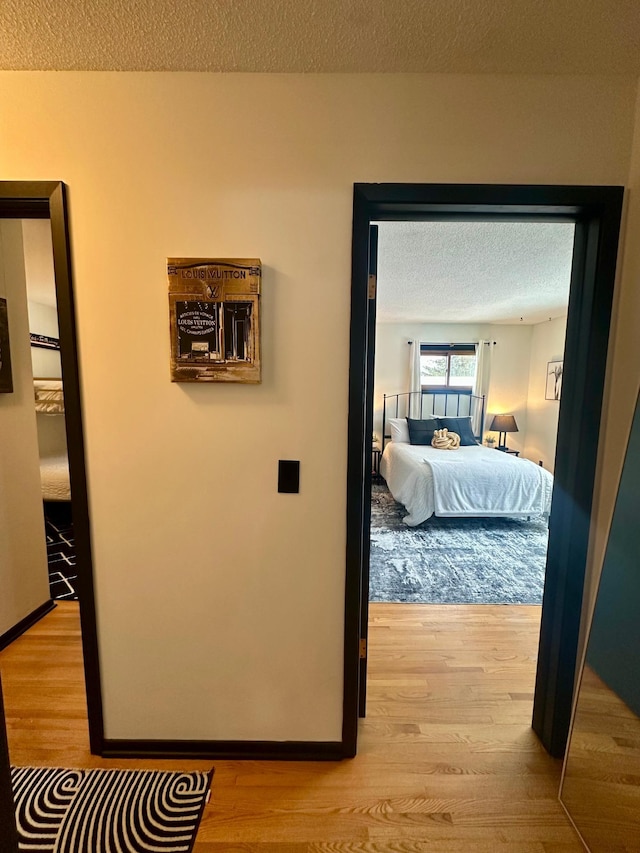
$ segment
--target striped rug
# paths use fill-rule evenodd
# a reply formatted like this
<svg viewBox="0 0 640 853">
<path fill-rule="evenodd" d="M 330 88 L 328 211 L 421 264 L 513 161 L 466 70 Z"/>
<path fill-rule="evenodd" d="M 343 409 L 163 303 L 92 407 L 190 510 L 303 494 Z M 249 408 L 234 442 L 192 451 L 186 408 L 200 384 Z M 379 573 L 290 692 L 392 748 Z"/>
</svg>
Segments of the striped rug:
<svg viewBox="0 0 640 853">
<path fill-rule="evenodd" d="M 20 850 L 42 853 L 172 853 L 188 853 L 192 850 L 201 816 L 208 797 L 213 773 L 193 772 L 187 773 L 121 770 L 81 770 L 24 767 L 11 768 Z"/>
</svg>

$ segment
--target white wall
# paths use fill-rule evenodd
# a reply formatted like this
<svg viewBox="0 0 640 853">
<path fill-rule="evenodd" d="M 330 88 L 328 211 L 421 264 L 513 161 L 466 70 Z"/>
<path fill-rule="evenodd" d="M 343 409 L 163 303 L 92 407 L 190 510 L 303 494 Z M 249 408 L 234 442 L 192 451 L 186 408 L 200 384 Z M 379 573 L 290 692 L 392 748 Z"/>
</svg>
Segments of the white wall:
<svg viewBox="0 0 640 853">
<path fill-rule="evenodd" d="M 25 272 L 29 313 L 29 328 L 31 333 L 44 335 L 57 338 L 59 334 L 57 313 L 51 225 L 48 219 L 28 219 L 22 221 Z M 59 351 L 33 347 L 32 352 L 33 373 L 36 378 L 61 378 L 61 364 Z"/>
<path fill-rule="evenodd" d="M 56 299 L 51 228 L 49 220 L 30 219 L 22 221 L 27 296 L 29 317 L 29 332 L 58 339 L 59 333 Z M 36 412 L 40 456 L 64 455 L 67 451 L 64 415 L 53 415 Z M 32 346 L 31 353 L 33 376 L 37 378 L 58 379 L 62 377 L 60 351 Z"/>
<path fill-rule="evenodd" d="M 41 456 L 63 455 L 67 452 L 64 414 L 47 414 L 36 412 L 39 452 Z M 59 337 L 57 311 L 55 307 L 36 302 L 28 301 L 29 329 L 31 333 L 55 337 Z M 61 377 L 60 351 L 31 346 L 31 354 L 33 377 L 38 378 L 56 379 Z M 28 262 L 26 266 L 27 278 L 27 294 L 29 294 L 29 267 Z"/>
<path fill-rule="evenodd" d="M 376 335 L 376 356 L 374 402 L 374 432 L 381 436 L 383 394 L 403 393 L 409 389 L 409 348 L 406 342 L 413 340 L 425 343 L 474 343 L 480 340 L 496 341 L 491 348 L 491 374 L 489 391 L 486 403 L 485 436 L 494 413 L 513 413 L 520 432 L 508 435 L 508 446 L 522 451 L 527 425 L 527 394 L 529 371 L 529 358 L 532 327 L 525 325 L 520 326 L 481 324 L 432 324 L 384 323 L 377 326 Z"/>
<path fill-rule="evenodd" d="M 26 73 L 2 73 L 0 157 L 4 179 L 65 179 L 69 190 L 98 609 L 107 735 L 114 738 L 221 738 L 335 740 L 341 736 L 351 223 L 353 181 L 625 183 L 628 173 L 636 84 L 627 78 L 411 75 L 277 75 Z M 264 383 L 259 387 L 195 387 L 170 383 L 165 259 L 169 256 L 260 257 L 264 264 Z M 276 495 L 277 459 L 301 459 L 301 495 Z"/>
<path fill-rule="evenodd" d="M 51 306 L 29 300 L 28 304 L 29 322 L 29 331 L 34 334 L 44 335 L 55 338 L 59 337 L 57 312 L 56 308 Z M 60 352 L 56 350 L 51 350 L 40 347 L 32 347 L 31 352 L 33 376 L 37 378 L 61 378 L 61 369 Z"/>
<path fill-rule="evenodd" d="M 31 367 L 28 319 L 21 222 L 12 220 L 0 220 L 0 295 L 7 299 L 14 393 L 0 395 L 0 636 L 49 599 L 49 591 L 45 537 L 38 458 L 38 447 Z"/>
<path fill-rule="evenodd" d="M 374 432 L 381 436 L 382 424 L 383 394 L 392 395 L 408 392 L 409 388 L 409 350 L 408 341 L 431 342 L 435 343 L 474 342 L 481 339 L 484 326 L 480 324 L 377 323 L 376 330 L 375 371 L 374 386 Z"/>
<path fill-rule="evenodd" d="M 536 462 L 542 461 L 547 470 L 554 471 L 559 405 L 557 401 L 545 399 L 547 363 L 552 361 L 563 359 L 567 317 L 562 317 L 532 326 L 532 331 L 527 406 L 527 429 L 525 439 L 524 456 Z"/>
<path fill-rule="evenodd" d="M 527 398 L 529 367 L 529 358 L 532 330 L 532 326 L 495 325 L 490 327 L 487 338 L 497 342 L 492 353 L 491 375 L 487 407 L 488 413 L 487 426 L 491 426 L 492 414 L 514 414 L 519 431 L 506 435 L 508 448 L 523 452 L 525 434 L 527 430 Z"/>
</svg>

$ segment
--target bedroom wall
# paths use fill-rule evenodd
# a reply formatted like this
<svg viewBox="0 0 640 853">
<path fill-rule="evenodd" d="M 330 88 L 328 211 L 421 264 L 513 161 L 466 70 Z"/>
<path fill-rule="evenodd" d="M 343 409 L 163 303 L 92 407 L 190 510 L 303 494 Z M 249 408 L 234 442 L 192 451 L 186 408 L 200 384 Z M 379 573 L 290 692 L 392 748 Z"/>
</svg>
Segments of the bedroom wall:
<svg viewBox="0 0 640 853">
<path fill-rule="evenodd" d="M 29 328 L 30 333 L 44 335 L 55 338 L 59 337 L 57 312 L 56 308 L 37 302 L 28 300 Z M 31 353 L 33 376 L 39 378 L 61 378 L 61 364 L 59 351 L 35 347 L 31 347 Z"/>
<path fill-rule="evenodd" d="M 59 338 L 51 231 L 50 220 L 30 219 L 22 221 L 27 294 L 29 315 L 29 332 L 39 334 Z M 62 455 L 67 453 L 64 416 L 36 413 L 40 456 Z M 62 377 L 60 352 L 39 347 L 31 347 L 33 377 L 57 379 Z"/>
<path fill-rule="evenodd" d="M 524 447 L 524 439 L 527 429 L 527 398 L 530 348 L 531 344 L 532 327 L 524 325 L 494 325 L 489 328 L 488 339 L 495 340 L 498 344 L 493 348 L 490 385 L 487 408 L 488 414 L 486 422 L 488 427 L 491 423 L 492 415 L 508 413 L 514 415 L 519 432 L 506 435 L 508 448 L 522 452 Z"/>
<path fill-rule="evenodd" d="M 559 402 L 545 399 L 547 362 L 563 359 L 566 328 L 566 316 L 534 325 L 532 331 L 530 358 L 530 367 L 527 402 L 527 427 L 524 444 L 524 455 L 535 462 L 542 461 L 545 468 L 553 473 L 554 468 L 559 406 Z"/>
<path fill-rule="evenodd" d="M 44 526 L 42 507 L 35 409 L 34 404 L 21 221 L 0 220 L 0 293 L 7 301 L 14 391 L 10 394 L 0 394 L 0 439 L 2 447 L 0 454 L 0 591 L 0 635 L 6 632 L 49 599 L 49 590 Z"/>
<path fill-rule="evenodd" d="M 53 415 L 36 412 L 39 450 L 40 456 L 61 455 L 67 452 L 64 415 Z M 29 329 L 31 333 L 55 337 L 59 337 L 57 309 L 41 303 L 28 301 Z M 31 355 L 33 376 L 37 378 L 61 378 L 61 367 L 60 352 L 31 346 Z M 27 262 L 27 292 L 29 295 L 29 266 Z"/>
<path fill-rule="evenodd" d="M 31 333 L 55 337 L 59 337 L 51 227 L 49 220 L 35 219 L 22 220 L 25 271 L 29 314 L 29 328 Z M 31 352 L 34 377 L 45 378 L 61 378 L 61 364 L 59 351 L 33 347 Z"/>
<path fill-rule="evenodd" d="M 383 394 L 405 393 L 409 387 L 409 350 L 408 341 L 432 342 L 436 343 L 473 342 L 480 339 L 484 328 L 483 324 L 442 324 L 378 323 L 376 327 L 376 340 L 374 394 L 374 430 L 380 438 L 382 431 Z"/>
<path fill-rule="evenodd" d="M 521 451 L 527 426 L 527 414 L 526 395 L 529 378 L 529 363 L 532 327 L 524 325 L 458 324 L 435 324 L 379 323 L 376 330 L 376 352 L 374 406 L 374 431 L 380 436 L 382 432 L 383 393 L 400 393 L 409 389 L 409 340 L 436 343 L 465 343 L 487 340 L 496 342 L 491 351 L 491 376 L 489 393 L 487 398 L 484 436 L 487 435 L 492 415 L 498 413 L 513 413 L 520 431 L 508 436 L 508 446 Z"/>
<path fill-rule="evenodd" d="M 109 737 L 338 740 L 341 735 L 351 226 L 353 181 L 624 183 L 628 174 L 636 80 L 622 78 L 419 75 L 256 75 L 250 74 L 2 73 L 0 155 L 4 179 L 64 179 L 69 186 L 72 240 L 106 727 Z M 264 380 L 261 386 L 194 387 L 169 383 L 166 257 L 195 256 L 260 257 L 264 264 Z M 301 495 L 276 494 L 277 459 L 301 459 Z"/>
</svg>

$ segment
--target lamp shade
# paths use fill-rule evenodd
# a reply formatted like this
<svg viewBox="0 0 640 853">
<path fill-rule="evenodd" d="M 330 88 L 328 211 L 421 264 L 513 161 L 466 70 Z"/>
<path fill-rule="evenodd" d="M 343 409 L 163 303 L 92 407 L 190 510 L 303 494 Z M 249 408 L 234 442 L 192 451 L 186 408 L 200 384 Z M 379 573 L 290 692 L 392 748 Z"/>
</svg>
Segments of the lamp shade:
<svg viewBox="0 0 640 853">
<path fill-rule="evenodd" d="M 501 414 L 494 416 L 490 427 L 490 431 L 505 432 L 519 432 L 514 416 L 510 414 Z"/>
</svg>

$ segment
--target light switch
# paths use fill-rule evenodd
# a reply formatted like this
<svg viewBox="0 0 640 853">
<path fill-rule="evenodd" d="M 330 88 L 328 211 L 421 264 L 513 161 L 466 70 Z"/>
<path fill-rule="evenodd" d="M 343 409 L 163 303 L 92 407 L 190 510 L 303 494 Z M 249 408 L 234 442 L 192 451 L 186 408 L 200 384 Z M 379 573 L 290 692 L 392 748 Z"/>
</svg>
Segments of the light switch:
<svg viewBox="0 0 640 853">
<path fill-rule="evenodd" d="M 300 471 L 300 462 L 291 460 L 279 460 L 278 469 L 278 492 L 283 493 L 299 493 Z"/>
</svg>

